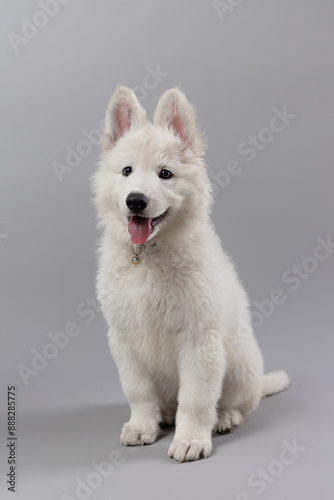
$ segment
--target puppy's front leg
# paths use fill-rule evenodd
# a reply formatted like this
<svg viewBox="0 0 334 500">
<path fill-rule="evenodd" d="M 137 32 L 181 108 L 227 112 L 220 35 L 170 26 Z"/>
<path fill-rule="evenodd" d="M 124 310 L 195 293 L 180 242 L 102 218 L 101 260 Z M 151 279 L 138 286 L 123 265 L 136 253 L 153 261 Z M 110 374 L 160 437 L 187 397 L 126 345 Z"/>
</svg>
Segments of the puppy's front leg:
<svg viewBox="0 0 334 500">
<path fill-rule="evenodd" d="M 216 420 L 216 406 L 222 390 L 222 384 L 225 368 L 225 354 L 222 340 L 215 331 L 211 331 L 195 338 L 190 334 L 184 336 L 179 352 L 179 369 L 180 385 L 178 399 L 178 407 L 176 419 L 176 430 L 174 438 L 168 452 L 169 456 L 181 462 L 196 460 L 202 457 L 206 457 L 210 454 L 212 447 L 211 433 Z"/>
<path fill-rule="evenodd" d="M 157 438 L 160 431 L 161 411 L 159 398 L 154 383 L 147 371 L 138 359 L 129 342 L 121 340 L 119 335 L 117 343 L 109 333 L 109 340 L 110 348 L 117 366 L 123 391 L 129 402 L 131 412 L 131 416 L 129 421 L 123 425 L 120 440 L 125 445 L 141 445 L 153 443 Z"/>
</svg>

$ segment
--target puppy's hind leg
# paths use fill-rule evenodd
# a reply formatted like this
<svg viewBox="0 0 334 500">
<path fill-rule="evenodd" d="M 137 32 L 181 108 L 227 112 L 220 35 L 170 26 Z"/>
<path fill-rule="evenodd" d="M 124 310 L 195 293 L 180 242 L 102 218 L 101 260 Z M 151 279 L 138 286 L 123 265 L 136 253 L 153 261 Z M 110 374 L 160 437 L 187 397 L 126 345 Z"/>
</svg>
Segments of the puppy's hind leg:
<svg viewBox="0 0 334 500">
<path fill-rule="evenodd" d="M 261 356 L 259 354 L 257 362 L 252 365 L 247 362 L 247 358 L 244 358 L 243 364 L 238 364 L 230 368 L 230 372 L 225 376 L 222 393 L 218 403 L 217 416 L 217 421 L 215 425 L 214 430 L 219 433 L 226 433 L 241 426 L 244 420 L 244 415 L 256 409 L 260 401 L 262 393 L 262 372 L 263 368 Z"/>
<path fill-rule="evenodd" d="M 244 418 L 240 411 L 236 409 L 232 409 L 228 410 L 220 409 L 217 414 L 217 421 L 215 425 L 213 430 L 218 433 L 224 434 L 228 433 L 237 428 L 241 426 L 244 420 Z"/>
</svg>

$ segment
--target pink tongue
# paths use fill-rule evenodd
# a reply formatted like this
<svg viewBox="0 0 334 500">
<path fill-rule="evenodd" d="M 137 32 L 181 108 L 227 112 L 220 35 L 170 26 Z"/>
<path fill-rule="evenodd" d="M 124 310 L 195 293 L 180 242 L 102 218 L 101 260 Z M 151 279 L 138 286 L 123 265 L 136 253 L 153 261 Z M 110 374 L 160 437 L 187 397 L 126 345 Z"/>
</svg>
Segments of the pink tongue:
<svg viewBox="0 0 334 500">
<path fill-rule="evenodd" d="M 150 234 L 150 218 L 136 216 L 132 216 L 129 222 L 128 227 L 131 237 L 131 242 L 135 244 L 141 244 L 145 243 L 148 238 Z"/>
</svg>

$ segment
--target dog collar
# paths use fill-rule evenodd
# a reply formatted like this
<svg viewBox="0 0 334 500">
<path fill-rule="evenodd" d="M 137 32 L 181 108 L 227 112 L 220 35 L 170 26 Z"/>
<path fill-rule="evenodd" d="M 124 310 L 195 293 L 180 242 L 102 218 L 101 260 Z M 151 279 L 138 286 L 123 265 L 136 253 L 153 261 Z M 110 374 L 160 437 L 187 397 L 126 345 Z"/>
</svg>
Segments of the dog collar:
<svg viewBox="0 0 334 500">
<path fill-rule="evenodd" d="M 134 255 L 132 258 L 132 262 L 135 266 L 136 265 L 140 264 L 141 261 L 139 256 L 141 253 L 141 251 L 142 247 L 146 246 L 152 248 L 156 246 L 158 244 L 155 242 L 151 243 L 146 243 L 141 245 L 137 244 L 134 245 L 132 251 L 132 252 Z"/>
<path fill-rule="evenodd" d="M 136 244 L 135 246 L 134 244 L 132 251 L 134 255 L 132 258 L 132 262 L 134 265 L 138 265 L 140 262 L 140 258 L 139 256 L 141 252 L 141 246 Z"/>
</svg>

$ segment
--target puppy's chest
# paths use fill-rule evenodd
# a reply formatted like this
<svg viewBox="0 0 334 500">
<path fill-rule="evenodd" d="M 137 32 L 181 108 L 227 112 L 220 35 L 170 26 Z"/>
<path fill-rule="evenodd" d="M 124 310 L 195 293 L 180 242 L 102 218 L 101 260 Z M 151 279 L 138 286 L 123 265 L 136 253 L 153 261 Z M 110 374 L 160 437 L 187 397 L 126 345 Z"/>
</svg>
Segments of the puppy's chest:
<svg viewBox="0 0 334 500">
<path fill-rule="evenodd" d="M 164 314 L 175 307 L 175 297 L 179 295 L 181 288 L 186 285 L 186 278 L 183 274 L 177 273 L 175 269 L 168 269 L 155 266 L 145 266 L 138 265 L 127 273 L 120 284 L 123 291 L 129 294 L 129 299 L 131 303 L 144 310 L 153 312 L 154 311 Z"/>
<path fill-rule="evenodd" d="M 121 336 L 123 341 L 129 342 L 142 361 L 154 372 L 164 373 L 173 376 L 177 371 L 176 361 L 180 347 L 185 338 L 188 334 L 195 335 L 206 330 L 212 319 L 211 302 L 208 292 L 210 288 L 205 280 L 205 273 L 193 262 L 179 260 L 175 262 L 163 259 L 163 262 L 145 259 L 145 255 L 139 265 L 124 266 L 116 271 L 109 274 L 110 278 L 108 285 L 107 315 L 115 341 Z"/>
<path fill-rule="evenodd" d="M 178 266 L 168 262 L 156 263 L 145 261 L 136 266 L 129 267 L 119 274 L 117 279 L 113 280 L 112 288 L 114 317 L 118 321 L 122 322 L 124 328 L 132 330 L 143 331 L 147 329 L 167 333 L 183 329 L 188 315 L 191 309 L 196 310 L 196 299 L 194 295 L 193 285 L 194 277 L 190 266 Z"/>
</svg>

